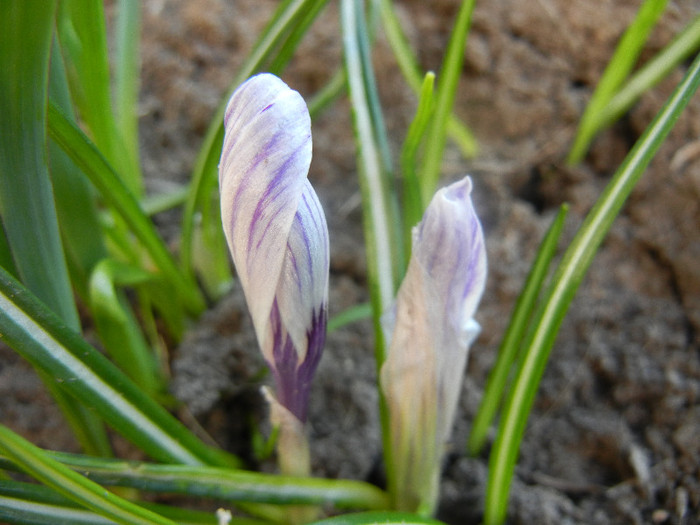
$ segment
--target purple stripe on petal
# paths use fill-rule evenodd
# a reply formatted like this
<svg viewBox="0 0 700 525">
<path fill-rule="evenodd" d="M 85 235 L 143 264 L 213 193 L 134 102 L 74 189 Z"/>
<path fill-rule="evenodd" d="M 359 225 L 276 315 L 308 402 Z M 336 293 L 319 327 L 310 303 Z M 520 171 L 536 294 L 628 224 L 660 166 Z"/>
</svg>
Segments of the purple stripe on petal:
<svg viewBox="0 0 700 525">
<path fill-rule="evenodd" d="M 301 228 L 302 242 L 302 248 L 304 252 L 305 258 L 312 266 L 315 258 L 311 252 L 311 244 L 310 231 L 319 231 L 313 227 L 315 226 L 313 223 L 311 228 Z M 302 194 L 302 202 L 300 208 L 304 211 L 297 211 L 297 220 L 303 220 L 302 217 L 309 219 L 313 222 L 313 217 L 306 201 L 306 196 Z"/>
<path fill-rule="evenodd" d="M 310 385 L 321 358 L 326 338 L 327 316 L 327 308 L 325 302 L 319 310 L 313 314 L 313 322 L 307 333 L 308 343 L 308 347 L 306 357 L 298 369 L 298 375 L 302 384 L 307 385 L 307 391 Z"/>
<path fill-rule="evenodd" d="M 282 324 L 277 302 L 274 302 L 271 314 L 271 322 L 274 346 L 273 355 L 274 362 L 269 364 L 275 379 L 276 390 L 279 402 L 297 417 L 302 422 L 306 422 L 309 395 L 313 377 L 320 360 L 325 342 L 327 315 L 325 304 L 318 313 L 314 313 L 312 325 L 308 333 L 308 348 L 306 358 L 302 363 L 298 363 L 298 355 L 291 339 Z"/>
</svg>

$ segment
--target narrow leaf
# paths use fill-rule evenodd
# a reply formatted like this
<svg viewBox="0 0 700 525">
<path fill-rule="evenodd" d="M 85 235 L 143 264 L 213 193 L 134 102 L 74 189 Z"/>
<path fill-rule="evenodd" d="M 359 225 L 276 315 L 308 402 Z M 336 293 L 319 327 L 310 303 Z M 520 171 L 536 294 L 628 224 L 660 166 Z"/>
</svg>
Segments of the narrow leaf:
<svg viewBox="0 0 700 525">
<path fill-rule="evenodd" d="M 197 313 L 204 309 L 204 302 L 194 282 L 186 278 L 178 268 L 152 223 L 140 207 L 138 202 L 113 169 L 88 138 L 54 105 L 50 102 L 48 123 L 51 136 L 91 180 L 103 197 L 117 212 L 131 228 L 133 233 L 142 243 L 156 265 L 176 290 L 191 312 Z"/>
<path fill-rule="evenodd" d="M 51 457 L 101 484 L 120 486 L 161 493 L 172 493 L 221 499 L 231 501 L 259 502 L 282 505 L 291 504 L 316 504 L 329 503 L 341 508 L 387 509 L 389 503 L 387 494 L 375 486 L 362 481 L 321 479 L 317 478 L 284 476 L 212 467 L 194 467 L 182 465 L 167 465 L 102 458 L 54 452 Z M 12 462 L 0 457 L 0 467 L 15 470 Z"/>
<path fill-rule="evenodd" d="M 3 128 L 0 134 L 0 214 L 19 274 L 23 282 L 75 330 L 80 326 L 73 298 L 60 239 L 52 188 L 47 165 L 46 106 L 52 25 L 56 2 L 34 1 L 14 1 L 3 4 L 3 15 L 0 19 L 0 92 L 0 114 L 3 120 Z"/>
<path fill-rule="evenodd" d="M 159 377 L 157 362 L 129 305 L 119 287 L 132 286 L 145 283 L 154 279 L 152 275 L 139 268 L 127 265 L 112 259 L 103 259 L 96 267 L 90 278 L 89 289 L 90 304 L 98 333 L 103 344 L 116 364 L 147 394 L 155 399 L 164 390 L 164 378 Z"/>
<path fill-rule="evenodd" d="M 395 190 L 391 186 L 390 166 L 385 144 L 386 140 L 381 116 L 376 98 L 376 87 L 371 68 L 363 10 L 360 3 L 354 0 L 345 0 L 341 5 L 345 61 L 352 105 L 357 146 L 360 183 L 363 200 L 363 216 L 370 286 L 377 338 L 382 338 L 378 317 L 391 305 L 400 278 L 397 269 L 403 267 L 400 257 L 400 231 Z M 385 359 L 383 345 L 379 344 L 377 350 L 379 364 Z"/>
<path fill-rule="evenodd" d="M 0 266 L 2 267 L 15 278 L 19 278 L 18 275 L 19 273 L 15 265 L 11 250 L 7 239 L 3 225 L 2 217 L 0 214 Z"/>
<path fill-rule="evenodd" d="M 308 10 L 300 14 L 300 18 L 298 18 L 285 40 L 279 44 L 279 49 L 267 69 L 274 74 L 279 74 L 284 69 L 291 59 L 297 47 L 318 15 L 328 2 L 328 0 L 319 1 L 311 3 Z"/>
<path fill-rule="evenodd" d="M 140 61 L 139 50 L 141 27 L 141 15 L 142 3 L 135 0 L 119 0 L 117 8 L 115 73 L 115 84 L 114 111 L 117 129 L 121 137 L 132 166 L 139 166 L 138 117 L 138 104 Z"/>
<path fill-rule="evenodd" d="M 53 525 L 114 525 L 114 521 L 84 509 L 55 503 L 45 503 L 0 495 L 0 519 L 3 523 L 12 524 Z"/>
<path fill-rule="evenodd" d="M 405 79 L 417 96 L 421 91 L 421 80 L 423 74 L 418 65 L 417 59 L 407 42 L 399 21 L 392 4 L 392 0 L 380 0 L 380 8 L 383 25 L 389 42 Z M 447 131 L 451 138 L 461 150 L 463 155 L 468 158 L 476 155 L 478 148 L 476 140 L 470 130 L 454 115 L 450 113 L 447 124 Z"/>
<path fill-rule="evenodd" d="M 341 312 L 329 320 L 327 330 L 328 328 L 328 334 L 345 326 L 361 320 L 371 318 L 372 314 L 372 308 L 370 303 L 364 303 L 349 308 Z"/>
<path fill-rule="evenodd" d="M 137 525 L 176 525 L 174 522 L 119 497 L 49 457 L 44 451 L 33 445 L 8 429 L 5 425 L 0 425 L 0 451 L 6 454 L 28 474 L 72 500 L 101 515 L 119 522 Z"/>
<path fill-rule="evenodd" d="M 511 373 L 530 319 L 539 297 L 559 240 L 568 210 L 568 206 L 563 204 L 542 242 L 515 307 L 498 352 L 498 357 L 490 373 L 480 406 L 472 426 L 468 444 L 469 453 L 476 456 L 483 447 L 489 430 L 501 402 L 507 381 Z"/>
<path fill-rule="evenodd" d="M 0 113 L 3 119 L 3 128 L 0 134 L 0 212 L 17 273 L 26 286 L 51 308 L 74 330 L 81 330 L 61 242 L 52 187 L 47 166 L 46 103 L 48 87 L 49 59 L 55 2 L 33 1 L 12 1 L 3 4 L 3 15 L 0 19 Z M 42 376 L 80 442 L 86 451 L 104 454 L 110 451 L 104 432 L 96 418 L 73 400 L 62 395 L 46 376 Z"/>
<path fill-rule="evenodd" d="M 433 519 L 419 516 L 415 514 L 400 512 L 365 512 L 359 513 L 343 515 L 314 522 L 314 525 L 444 525 L 443 522 Z"/>
<path fill-rule="evenodd" d="M 631 76 L 625 84 L 610 100 L 602 111 L 599 124 L 594 131 L 596 133 L 601 129 L 611 124 L 623 115 L 641 96 L 645 92 L 653 87 L 664 78 L 676 67 L 699 49 L 700 45 L 700 16 L 698 14 L 672 42 Z"/>
<path fill-rule="evenodd" d="M 413 227 L 420 222 L 425 208 L 421 194 L 421 189 L 417 171 L 419 148 L 423 141 L 434 109 L 433 89 L 435 77 L 434 73 L 430 72 L 425 75 L 422 87 L 417 110 L 409 129 L 401 151 L 401 165 L 403 188 L 403 209 L 404 217 L 403 232 L 404 244 L 408 252 L 411 247 L 411 232 Z"/>
<path fill-rule="evenodd" d="M 337 71 L 324 87 L 314 94 L 312 98 L 308 102 L 309 111 L 312 121 L 318 117 L 324 109 L 340 96 L 347 86 L 346 70 L 343 68 Z"/>
<path fill-rule="evenodd" d="M 429 202 L 436 188 L 441 171 L 442 161 L 446 140 L 448 119 L 453 107 L 464 58 L 464 49 L 466 40 L 471 24 L 472 15 L 476 0 L 464 0 L 457 15 L 446 53 L 438 77 L 437 96 L 435 104 L 435 112 L 427 138 L 420 176 L 422 198 L 425 203 Z"/>
<path fill-rule="evenodd" d="M 61 233 L 73 284 L 80 297 L 86 299 L 89 276 L 95 264 L 107 255 L 103 240 L 103 231 L 99 221 L 94 190 L 85 176 L 53 140 L 49 140 L 49 153 L 50 169 Z M 66 75 L 58 40 L 54 37 L 50 69 L 49 97 L 65 112 L 67 118 L 75 122 L 68 90 Z"/>
<path fill-rule="evenodd" d="M 154 458 L 168 462 L 180 462 L 188 464 L 226 464 L 225 455 L 204 445 L 180 423 L 139 389 L 127 376 L 69 328 L 29 292 L 0 268 L 0 331 L 5 342 L 36 367 L 47 373 L 67 392 L 93 409 L 115 429 Z"/>
<path fill-rule="evenodd" d="M 39 484 L 11 481 L 0 481 L 0 520 L 9 523 L 40 525 L 91 525 L 114 524 L 115 522 L 86 509 L 52 489 Z M 175 521 L 180 525 L 215 525 L 219 523 L 214 512 L 204 512 L 145 502 L 139 502 L 140 506 Z M 231 525 L 260 525 L 264 522 L 252 518 L 232 518 Z"/>
<path fill-rule="evenodd" d="M 505 521 L 508 494 L 521 441 L 538 386 L 559 329 L 573 298 L 599 247 L 624 203 L 668 133 L 700 84 L 700 55 L 698 55 L 685 76 L 619 168 L 588 215 L 566 252 L 552 280 L 552 284 L 534 318 L 533 329 L 524 345 L 526 351 L 519 371 L 505 403 L 496 439 L 490 457 L 485 516 L 485 524 L 490 525 L 499 525 Z"/>
<path fill-rule="evenodd" d="M 142 182 L 137 159 L 133 157 L 130 150 L 125 150 L 122 136 L 118 130 L 111 102 L 109 61 L 103 3 L 86 0 L 78 0 L 69 2 L 61 2 L 56 21 L 57 31 L 65 57 L 72 97 L 81 117 L 91 131 L 92 139 L 110 164 L 114 166 L 126 185 L 134 195 L 140 195 L 142 191 Z"/>
<path fill-rule="evenodd" d="M 632 69 L 650 33 L 666 6 L 668 0 L 646 0 L 640 8 L 634 20 L 626 29 L 591 98 L 581 119 L 574 142 L 567 158 L 568 164 L 574 164 L 582 160 L 595 133 L 600 127 L 601 113 L 611 99 L 627 77 Z"/>
<path fill-rule="evenodd" d="M 375 361 L 378 374 L 386 358 L 387 346 L 380 319 L 383 312 L 387 310 L 392 302 L 400 279 L 399 270 L 404 267 L 401 246 L 401 230 L 396 193 L 392 187 L 387 156 L 382 150 L 385 143 L 376 94 L 369 51 L 363 4 L 360 0 L 341 0 L 341 22 L 343 38 L 344 56 L 356 138 L 360 187 L 362 195 L 363 221 L 372 314 L 375 336 Z M 380 392 L 379 407 L 382 432 L 382 443 L 385 465 L 393 465 L 390 459 L 392 450 L 388 411 L 384 395 Z"/>
</svg>

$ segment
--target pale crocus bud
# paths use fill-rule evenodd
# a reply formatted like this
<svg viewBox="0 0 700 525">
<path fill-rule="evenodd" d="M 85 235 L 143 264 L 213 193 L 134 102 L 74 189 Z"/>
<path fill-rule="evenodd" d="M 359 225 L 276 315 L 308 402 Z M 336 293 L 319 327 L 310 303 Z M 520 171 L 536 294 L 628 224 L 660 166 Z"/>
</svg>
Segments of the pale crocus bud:
<svg viewBox="0 0 700 525">
<path fill-rule="evenodd" d="M 243 288 L 261 350 L 274 375 L 277 400 L 301 422 L 305 421 L 311 380 L 320 359 L 326 333 L 329 259 L 328 229 L 321 205 L 307 178 L 312 150 L 309 113 L 302 97 L 273 74 L 260 74 L 249 79 L 236 90 L 229 101 L 225 116 L 225 137 L 219 171 L 222 224 L 240 282 Z"/>
<path fill-rule="evenodd" d="M 441 458 L 452 427 L 470 345 L 479 333 L 479 326 L 473 318 L 485 285 L 487 269 L 483 232 L 471 200 L 471 178 L 466 178 L 438 191 L 428 207 L 420 224 L 414 228 L 412 253 L 406 275 L 400 287 L 394 307 L 384 318 L 384 329 L 390 340 L 387 358 L 381 369 L 381 385 L 389 410 L 392 449 L 390 455 L 390 480 L 398 508 L 431 513 L 437 500 Z"/>
</svg>

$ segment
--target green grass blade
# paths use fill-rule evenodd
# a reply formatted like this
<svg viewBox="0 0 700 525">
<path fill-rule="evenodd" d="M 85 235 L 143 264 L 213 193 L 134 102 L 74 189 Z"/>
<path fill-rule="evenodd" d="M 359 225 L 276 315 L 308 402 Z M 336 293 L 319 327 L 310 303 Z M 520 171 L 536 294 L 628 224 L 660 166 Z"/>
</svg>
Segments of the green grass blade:
<svg viewBox="0 0 700 525">
<path fill-rule="evenodd" d="M 42 485 L 22 482 L 0 480 L 0 519 L 4 523 L 42 525 L 91 525 L 114 524 L 114 521 L 87 510 L 54 490 Z M 204 512 L 145 502 L 138 502 L 140 506 L 175 521 L 180 525 L 216 525 L 218 522 L 214 512 Z M 236 518 L 231 519 L 230 525 L 261 525 L 265 522 L 248 518 Z"/>
<path fill-rule="evenodd" d="M 48 389 L 52 397 L 65 417 L 71 429 L 85 452 L 94 455 L 108 457 L 113 455 L 111 444 L 105 428 L 99 417 L 86 406 L 63 390 L 60 385 L 56 383 L 52 374 L 35 366 L 39 376 Z"/>
<path fill-rule="evenodd" d="M 129 226 L 134 234 L 141 242 L 155 264 L 176 290 L 189 310 L 194 313 L 200 313 L 204 307 L 204 302 L 195 283 L 191 279 L 187 279 L 178 268 L 152 223 L 141 209 L 138 202 L 109 164 L 89 140 L 54 104 L 50 103 L 48 115 L 49 130 L 51 137 L 71 158 L 76 165 L 86 174 L 108 204 L 112 206 Z"/>
<path fill-rule="evenodd" d="M 630 73 L 650 33 L 666 6 L 668 0 L 646 0 L 640 8 L 633 22 L 628 26 L 617 47 L 596 88 L 580 121 L 576 136 L 567 160 L 568 164 L 576 164 L 582 160 L 594 135 L 600 127 L 601 114 L 608 103 Z"/>
<path fill-rule="evenodd" d="M 149 216 L 153 216 L 168 210 L 175 208 L 184 204 L 188 194 L 188 188 L 183 185 L 176 185 L 169 191 L 144 197 L 141 201 L 141 205 L 145 213 Z"/>
<path fill-rule="evenodd" d="M 53 140 L 49 140 L 49 153 L 50 169 L 59 224 L 73 285 L 81 298 L 86 299 L 89 277 L 95 264 L 107 255 L 94 196 L 94 191 L 86 178 L 69 158 Z M 50 69 L 49 96 L 64 112 L 71 121 L 75 121 L 70 99 L 64 66 L 58 40 L 54 37 Z"/>
<path fill-rule="evenodd" d="M 204 445 L 180 423 L 139 389 L 128 377 L 68 327 L 27 290 L 0 268 L 0 330 L 6 343 L 37 368 L 48 374 L 67 392 L 94 410 L 115 429 L 152 457 L 162 461 L 192 464 L 226 464 L 224 454 Z"/>
<path fill-rule="evenodd" d="M 4 524 L 59 525 L 113 525 L 117 522 L 88 510 L 60 503 L 45 503 L 0 495 L 0 519 Z M 142 508 L 149 510 L 171 520 L 169 523 L 176 523 L 180 525 L 218 525 L 218 520 L 214 513 L 209 513 L 190 511 L 183 512 L 179 509 L 169 513 L 161 506 L 147 505 L 143 504 Z M 232 520 L 229 525 L 234 525 L 242 523 L 254 523 L 258 525 L 265 522 L 247 520 L 243 522 L 236 520 Z"/>
<path fill-rule="evenodd" d="M 211 300 L 215 300 L 223 296 L 231 288 L 233 281 L 228 247 L 226 243 L 221 222 L 220 201 L 216 192 L 216 178 L 209 179 L 208 190 L 201 194 L 202 199 L 198 203 L 199 228 L 193 229 L 187 243 L 183 233 L 181 248 L 191 250 L 191 263 L 207 295 Z M 211 156 L 207 159 L 209 163 L 205 169 L 206 173 L 217 173 L 218 157 Z M 198 188 L 204 190 L 204 185 Z"/>
<path fill-rule="evenodd" d="M 138 115 L 138 104 L 140 69 L 140 54 L 141 13 L 142 3 L 136 0 L 119 0 L 117 7 L 116 40 L 116 51 L 114 63 L 115 78 L 114 111 L 116 121 L 115 125 L 121 137 L 132 166 L 139 166 Z"/>
<path fill-rule="evenodd" d="M 381 316 L 392 304 L 403 266 L 401 247 L 401 226 L 396 198 L 382 144 L 381 120 L 377 118 L 378 107 L 367 41 L 367 35 L 362 2 L 357 0 L 341 0 L 341 21 L 345 63 L 356 138 L 360 187 L 362 195 L 364 236 L 365 240 L 370 295 L 375 336 L 375 359 L 378 373 L 386 358 L 386 343 L 381 325 Z M 391 465 L 390 457 L 391 451 L 388 415 L 385 401 L 380 391 L 379 407 L 385 465 Z M 388 480 L 393 479 L 393 474 L 389 471 Z"/>
<path fill-rule="evenodd" d="M 141 325 L 148 325 L 149 330 L 145 330 L 152 347 L 160 348 L 163 352 L 161 357 L 166 360 L 168 351 L 167 346 L 163 344 L 162 336 L 159 332 L 158 322 L 162 321 L 169 335 L 177 342 L 181 341 L 187 325 L 187 317 L 182 305 L 177 299 L 177 295 L 174 291 L 171 284 L 165 279 L 151 275 L 150 279 L 141 283 L 137 288 L 140 310 Z M 161 365 L 164 371 L 169 370 L 169 365 L 162 360 Z M 159 313 L 158 318 L 154 317 L 154 312 Z"/>
<path fill-rule="evenodd" d="M 242 66 L 242 69 L 250 69 L 252 64 L 257 64 L 257 67 L 252 67 L 253 71 L 270 59 L 279 48 L 281 42 L 290 35 L 293 30 L 294 23 L 299 17 L 303 17 L 305 12 L 312 7 L 310 3 L 297 0 L 282 0 L 266 26 L 261 33 L 251 51 L 246 58 L 245 62 L 247 65 Z M 232 86 L 231 93 L 236 88 Z M 303 9 L 298 9 L 304 4 Z M 252 71 L 249 76 L 253 74 Z"/>
<path fill-rule="evenodd" d="M 3 120 L 3 128 L 0 134 L 0 213 L 16 271 L 24 283 L 74 330 L 81 330 L 60 237 L 52 186 L 47 165 L 46 106 L 48 83 L 49 61 L 55 2 L 31 1 L 4 2 L 0 25 L 0 113 Z M 42 377 L 85 450 L 97 453 L 109 453 L 109 447 L 105 434 L 95 417 L 57 389 L 47 375 Z"/>
<path fill-rule="evenodd" d="M 339 508 L 386 509 L 389 503 L 387 494 L 375 486 L 361 481 L 282 476 L 255 472 L 207 467 L 190 467 L 179 465 L 165 465 L 96 460 L 86 457 L 81 458 L 62 454 L 59 459 L 79 470 L 86 470 L 91 478 L 104 484 L 130 487 L 148 491 L 174 493 L 236 501 L 265 503 L 285 505 L 292 504 L 332 504 Z"/>
<path fill-rule="evenodd" d="M 314 6 L 319 3 L 323 4 L 328 0 L 285 0 L 280 5 L 237 74 L 217 110 L 205 135 L 202 146 L 197 157 L 191 179 L 190 192 L 184 207 L 181 240 L 181 262 L 186 274 L 190 275 L 195 271 L 202 274 L 196 264 L 195 249 L 207 251 L 207 265 L 213 265 L 222 276 L 221 281 L 210 284 L 207 292 L 213 297 L 219 296 L 231 280 L 229 268 L 228 251 L 225 247 L 218 208 L 212 208 L 213 194 L 217 186 L 217 169 L 223 142 L 223 118 L 227 102 L 234 90 L 245 80 L 258 71 L 273 54 L 280 44 L 293 30 L 294 26 L 304 20 L 304 14 L 314 10 Z M 206 245 L 195 246 L 196 239 L 195 232 L 198 222 L 206 232 L 198 239 L 205 240 L 215 239 L 212 246 Z M 209 213 L 204 214 L 203 209 L 209 209 Z"/>
<path fill-rule="evenodd" d="M 423 75 L 420 69 L 416 58 L 406 40 L 399 20 L 392 5 L 392 0 L 380 0 L 380 9 L 382 21 L 387 37 L 398 63 L 400 69 L 405 79 L 416 95 L 420 94 Z M 465 157 L 470 158 L 476 155 L 478 148 L 475 138 L 469 129 L 453 115 L 448 116 L 447 130 L 450 137 L 457 145 Z"/>
<path fill-rule="evenodd" d="M 96 267 L 90 279 L 90 305 L 97 330 L 101 340 L 113 360 L 146 394 L 156 399 L 165 390 L 164 378 L 160 376 L 158 364 L 124 295 L 119 291 L 120 287 L 142 284 L 152 280 L 154 276 L 139 268 L 133 267 L 112 259 L 103 259 Z"/>
<path fill-rule="evenodd" d="M 392 0 L 379 0 L 381 19 L 388 40 L 391 46 L 400 69 L 409 85 L 416 93 L 420 92 L 423 74 L 404 34 L 399 20 L 395 12 L 392 4 Z"/>
<path fill-rule="evenodd" d="M 372 314 L 372 307 L 370 303 L 364 303 L 349 308 L 341 312 L 335 316 L 329 319 L 327 329 L 328 333 L 331 333 L 345 326 L 361 320 L 371 318 Z"/>
<path fill-rule="evenodd" d="M 0 266 L 6 269 L 6 271 L 19 280 L 19 273 L 15 265 L 11 250 L 5 232 L 3 225 L 2 217 L 0 214 Z"/>
<path fill-rule="evenodd" d="M 486 442 L 488 430 L 493 421 L 501 402 L 507 381 L 513 369 L 522 340 L 525 335 L 531 316 L 541 291 L 557 246 L 568 210 L 568 206 L 563 204 L 551 225 L 541 244 L 522 291 L 517 301 L 498 353 L 497 361 L 490 373 L 480 406 L 472 426 L 467 447 L 470 454 L 475 455 L 479 453 Z"/>
<path fill-rule="evenodd" d="M 308 102 L 308 108 L 312 121 L 318 117 L 322 111 L 342 94 L 347 85 L 347 81 L 345 69 L 344 68 L 337 71 L 324 87 L 315 94 Z"/>
<path fill-rule="evenodd" d="M 398 264 L 397 249 L 400 245 L 396 198 L 391 179 L 386 151 L 385 133 L 377 131 L 383 126 L 377 112 L 376 94 L 370 59 L 365 45 L 364 14 L 360 4 L 354 0 L 342 2 L 342 19 L 345 60 L 354 120 L 363 204 L 363 215 L 368 265 L 368 275 L 376 328 L 380 331 L 377 318 L 391 305 L 400 277 L 396 269 L 403 266 Z M 380 352 L 379 361 L 384 362 L 383 352 Z"/>
<path fill-rule="evenodd" d="M 97 513 L 121 523 L 144 525 L 175 525 L 175 522 L 151 512 L 109 492 L 99 485 L 91 481 L 51 458 L 42 450 L 22 438 L 3 425 L 0 425 L 0 451 L 7 455 L 27 473 L 36 479 L 72 500 Z"/>
<path fill-rule="evenodd" d="M 313 525 L 444 525 L 443 522 L 437 520 L 403 512 L 364 512 L 338 516 L 314 522 Z"/>
<path fill-rule="evenodd" d="M 345 67 L 341 67 L 332 77 L 322 89 L 312 96 L 308 103 L 308 108 L 312 121 L 316 119 L 324 109 L 339 97 L 347 89 L 347 76 Z M 368 20 L 370 21 L 369 34 L 370 43 L 374 41 L 375 30 L 378 23 L 378 12 L 376 2 L 370 2 L 369 9 Z"/>
<path fill-rule="evenodd" d="M 62 504 L 70 506 L 77 509 L 79 506 L 64 496 L 45 486 L 34 483 L 23 482 L 7 479 L 5 480 L 0 480 L 0 496 L 20 498 L 26 501 L 30 501 L 46 503 Z M 4 463 L 9 470 L 16 470 L 21 471 L 12 461 L 0 455 L 0 463 Z"/>
<path fill-rule="evenodd" d="M 332 504 L 339 508 L 361 508 L 378 510 L 388 508 L 389 501 L 387 494 L 375 486 L 361 481 L 294 477 L 212 467 L 193 467 L 181 465 L 166 465 L 150 463 L 98 458 L 73 454 L 55 452 L 50 454 L 52 458 L 101 484 L 126 487 L 158 493 L 169 493 L 220 499 L 233 502 L 256 502 L 280 505 L 297 504 Z M 0 467 L 14 470 L 12 463 L 0 456 Z"/>
<path fill-rule="evenodd" d="M 68 2 L 61 2 L 56 20 L 57 31 L 65 59 L 72 98 L 83 120 L 91 131 L 92 139 L 104 156 L 123 178 L 123 181 L 133 194 L 140 196 L 142 192 L 142 182 L 137 159 L 133 157 L 132 152 L 124 147 L 123 137 L 119 133 L 113 111 L 110 90 L 110 74 L 103 3 L 86 0 L 77 0 Z"/>
<path fill-rule="evenodd" d="M 277 73 L 283 70 L 291 59 L 297 47 L 320 12 L 327 4 L 328 0 L 321 1 L 312 3 L 307 11 L 302 13 L 298 21 L 294 26 L 285 40 L 279 47 L 279 49 L 274 58 L 270 63 L 268 67 L 268 71 Z"/>
<path fill-rule="evenodd" d="M 700 15 L 698 15 L 671 43 L 630 77 L 628 81 L 611 99 L 602 111 L 599 124 L 594 133 L 616 121 L 639 99 L 644 92 L 650 89 L 663 79 L 676 67 L 700 48 Z"/>
<path fill-rule="evenodd" d="M 0 212 L 16 266 L 22 281 L 74 329 L 79 329 L 79 321 L 72 294 L 60 238 L 47 161 L 46 108 L 50 46 L 55 2 L 36 2 L 12 1 L 4 4 L 0 25 L 0 112 L 3 120 L 3 128 L 0 134 Z"/>
<path fill-rule="evenodd" d="M 567 250 L 553 278 L 552 283 L 535 317 L 533 329 L 524 345 L 526 351 L 520 369 L 505 403 L 497 435 L 490 458 L 485 514 L 485 525 L 503 524 L 506 514 L 508 493 L 520 444 L 540 380 L 559 328 L 569 306 L 602 241 L 627 198 L 677 119 L 700 84 L 700 55 L 698 55 L 682 81 L 630 152 L 590 212 Z"/>
<path fill-rule="evenodd" d="M 374 31 L 377 19 L 377 13 L 374 7 L 377 2 L 369 2 L 366 15 L 363 5 L 355 2 L 355 32 L 352 43 L 356 48 L 358 60 L 357 64 L 361 73 L 360 78 L 363 84 L 362 101 L 367 107 L 372 133 L 371 137 L 373 144 L 372 149 L 376 151 L 376 161 L 381 168 L 385 176 L 390 182 L 393 172 L 392 159 L 374 72 L 371 53 Z M 398 213 L 398 204 L 396 200 L 396 192 L 392 186 L 388 186 L 386 190 L 389 209 L 396 208 L 394 213 Z M 346 71 L 348 70 L 348 61 L 346 57 L 345 61 Z M 400 253 L 393 253 L 394 257 L 400 257 Z M 402 265 L 396 265 L 399 269 Z M 366 139 L 370 137 L 360 137 Z"/>
<path fill-rule="evenodd" d="M 401 151 L 401 161 L 403 189 L 403 216 L 404 222 L 403 231 L 404 245 L 407 251 L 411 250 L 412 236 L 412 228 L 421 221 L 425 208 L 421 194 L 421 189 L 416 167 L 418 163 L 418 156 L 419 148 L 423 140 L 433 113 L 434 105 L 433 93 L 435 74 L 429 71 L 425 76 L 415 117 L 410 126 Z"/>
<path fill-rule="evenodd" d="M 44 503 L 0 495 L 0 519 L 2 523 L 11 524 L 52 525 L 113 525 L 115 522 L 92 512 L 78 508 L 54 503 Z"/>
<path fill-rule="evenodd" d="M 61 7 L 57 19 L 57 32 L 61 38 L 55 43 L 52 63 L 63 64 L 63 55 L 67 58 L 68 70 L 60 75 L 61 83 L 69 84 L 64 78 L 70 74 L 70 93 L 67 98 L 62 92 L 59 97 L 52 89 L 50 98 L 73 124 L 77 122 L 70 104 L 66 99 L 72 95 L 81 116 L 81 124 L 87 127 L 93 141 L 110 165 L 114 166 L 125 184 L 130 186 L 135 196 L 141 191 L 137 147 L 133 152 L 122 139 L 113 115 L 110 98 L 109 66 L 105 38 L 104 16 L 101 3 L 90 3 L 83 9 L 80 1 Z M 135 123 L 135 108 L 124 107 L 124 64 L 123 54 L 119 45 L 115 66 L 117 94 L 117 113 L 126 120 L 131 116 Z M 139 246 L 132 246 L 133 241 L 129 236 L 128 227 L 115 215 L 111 235 L 117 235 L 124 239 L 121 252 L 126 260 L 136 261 L 144 255 Z M 91 269 L 71 264 L 71 270 L 78 269 L 80 281 L 78 289 L 84 299 Z M 80 213 L 80 203 L 71 200 L 72 195 L 68 187 L 67 208 L 74 214 Z M 76 239 L 83 239 L 76 231 L 76 236 L 66 236 L 68 246 L 76 243 Z M 75 166 L 71 163 L 73 178 L 84 177 Z M 92 235 L 100 233 L 105 237 L 109 236 L 103 229 L 93 228 Z M 87 230 L 92 225 L 86 221 L 77 223 Z M 131 39 L 135 46 L 138 53 L 138 39 Z M 123 17 L 120 9 L 118 15 L 118 26 Z M 105 257 L 103 252 L 92 264 Z M 54 149 L 65 155 L 52 141 Z M 128 180 L 127 172 L 133 177 L 132 182 Z M 138 88 L 137 82 L 133 90 Z"/>
<path fill-rule="evenodd" d="M 109 519 L 87 510 L 59 493 L 45 486 L 32 483 L 9 481 L 0 481 L 0 522 L 14 524 L 51 525 L 108 525 L 116 523 Z"/>
<path fill-rule="evenodd" d="M 429 202 L 437 186 L 441 171 L 442 161 L 446 140 L 448 119 L 452 110 L 464 58 L 464 49 L 466 40 L 470 27 L 475 0 L 465 0 L 462 4 L 458 13 L 438 78 L 437 95 L 435 105 L 435 111 L 428 135 L 420 173 L 421 191 L 423 202 Z"/>
</svg>

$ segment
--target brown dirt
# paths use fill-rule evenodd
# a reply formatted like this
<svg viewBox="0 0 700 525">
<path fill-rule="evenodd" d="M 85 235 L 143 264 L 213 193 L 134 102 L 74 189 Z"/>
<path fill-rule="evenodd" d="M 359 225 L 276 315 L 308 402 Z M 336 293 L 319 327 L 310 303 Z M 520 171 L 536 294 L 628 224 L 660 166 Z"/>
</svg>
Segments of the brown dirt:
<svg viewBox="0 0 700 525">
<path fill-rule="evenodd" d="M 557 339 L 526 433 L 512 491 L 508 523 L 579 524 L 687 524 L 700 523 L 700 271 L 697 261 L 700 257 L 700 97 L 695 97 L 635 190 L 589 271 Z M 497 0 L 477 3 L 455 110 L 473 130 L 482 149 L 476 159 L 465 159 L 450 145 L 443 166 L 445 182 L 470 172 L 487 238 L 490 272 L 488 287 L 477 317 L 484 330 L 472 351 L 451 451 L 446 464 L 439 517 L 453 524 L 480 523 L 488 457 L 468 458 L 463 446 L 506 322 L 541 237 L 561 202 L 572 204 L 565 238 L 569 241 L 623 157 L 684 73 L 684 67 L 643 97 L 630 113 L 597 139 L 583 164 L 571 169 L 563 163 L 580 115 L 621 34 L 637 8 L 639 2 L 607 0 L 591 2 Z M 186 181 L 210 115 L 277 2 L 205 0 L 198 2 L 145 2 L 141 109 L 142 157 L 150 188 Z M 261 363 L 239 289 L 201 318 L 175 356 L 173 390 L 221 445 L 248 456 L 249 412 L 262 423 L 265 409 L 257 394 Z M 364 321 L 332 333 L 316 379 L 309 427 L 316 475 L 367 479 L 375 475 L 380 449 L 370 325 Z M 349 105 L 343 98 L 314 122 L 314 159 L 310 175 L 328 214 L 332 247 L 331 314 L 367 300 L 359 199 Z M 305 96 L 312 96 L 341 64 L 337 2 L 330 2 L 282 78 Z M 423 68 L 438 70 L 459 1 L 405 1 L 396 7 Z M 30 382 L 19 388 L 10 380 L 22 366 L 2 353 L 0 364 L 1 419 L 45 446 L 55 446 L 53 417 L 46 424 L 37 407 L 48 403 Z M 375 57 L 390 138 L 396 153 L 417 101 L 403 83 L 388 47 L 380 34 Z M 700 8 L 697 0 L 672 1 L 642 55 L 643 61 L 663 47 Z"/>
</svg>

